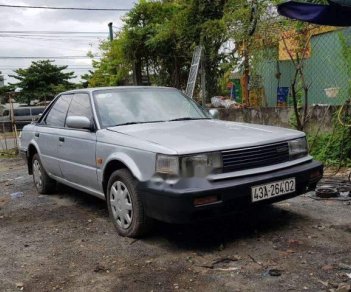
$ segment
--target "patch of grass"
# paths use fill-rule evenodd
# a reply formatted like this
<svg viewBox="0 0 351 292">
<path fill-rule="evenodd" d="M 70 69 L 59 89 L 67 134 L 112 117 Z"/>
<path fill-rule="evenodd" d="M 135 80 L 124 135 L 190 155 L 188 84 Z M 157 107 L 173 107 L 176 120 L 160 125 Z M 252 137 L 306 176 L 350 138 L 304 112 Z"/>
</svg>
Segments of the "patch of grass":
<svg viewBox="0 0 351 292">
<path fill-rule="evenodd" d="M 309 134 L 307 136 L 310 147 L 310 153 L 315 159 L 323 162 L 326 166 L 351 167 L 351 128 L 345 127 L 340 124 L 335 118 L 334 120 L 334 127 L 332 133 L 322 133 L 317 136 Z"/>
<path fill-rule="evenodd" d="M 12 149 L 8 150 L 1 150 L 0 153 L 0 158 L 14 158 L 18 156 L 18 150 L 16 149 Z"/>
<path fill-rule="evenodd" d="M 16 132 L 7 132 L 3 133 L 0 133 L 0 139 L 1 139 L 8 138 L 6 139 L 14 138 L 16 136 L 15 133 Z"/>
</svg>

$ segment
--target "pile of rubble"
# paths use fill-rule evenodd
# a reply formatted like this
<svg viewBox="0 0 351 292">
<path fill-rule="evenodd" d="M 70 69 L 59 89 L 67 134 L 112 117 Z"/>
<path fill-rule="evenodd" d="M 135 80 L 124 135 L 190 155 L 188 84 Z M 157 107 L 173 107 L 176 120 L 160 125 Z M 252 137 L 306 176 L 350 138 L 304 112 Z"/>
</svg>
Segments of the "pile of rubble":
<svg viewBox="0 0 351 292">
<path fill-rule="evenodd" d="M 235 109 L 242 108 L 243 106 L 237 102 L 227 97 L 221 96 L 216 96 L 211 98 L 211 106 L 217 108 L 224 108 L 229 109 L 233 108 Z"/>
</svg>

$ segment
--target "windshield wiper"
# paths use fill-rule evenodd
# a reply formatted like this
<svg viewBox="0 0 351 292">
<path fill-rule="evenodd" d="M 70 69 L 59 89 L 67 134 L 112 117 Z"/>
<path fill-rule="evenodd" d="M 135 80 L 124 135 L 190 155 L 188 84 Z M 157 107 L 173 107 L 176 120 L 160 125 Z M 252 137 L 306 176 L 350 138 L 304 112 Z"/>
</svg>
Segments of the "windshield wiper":
<svg viewBox="0 0 351 292">
<path fill-rule="evenodd" d="M 180 121 L 193 120 L 197 120 L 210 119 L 208 118 L 199 118 L 185 117 L 181 117 L 183 118 L 179 118 L 168 120 L 168 122 L 173 121 Z"/>
<path fill-rule="evenodd" d="M 142 122 L 125 122 L 127 123 L 123 123 L 115 125 L 113 126 L 121 126 L 128 125 L 139 124 Z"/>
<path fill-rule="evenodd" d="M 118 126 L 131 125 L 138 124 L 153 123 L 166 122 L 164 121 L 146 121 L 142 122 L 129 122 L 118 124 L 111 127 Z"/>
<path fill-rule="evenodd" d="M 150 121 L 146 121 L 140 122 L 142 121 L 136 122 L 128 122 L 115 125 L 109 127 L 125 126 L 126 125 L 142 124 L 151 123 L 158 123 L 165 122 L 178 121 L 193 120 L 197 120 L 210 119 L 208 118 L 199 118 L 185 117 L 181 117 L 183 118 L 179 118 L 168 120 Z"/>
</svg>

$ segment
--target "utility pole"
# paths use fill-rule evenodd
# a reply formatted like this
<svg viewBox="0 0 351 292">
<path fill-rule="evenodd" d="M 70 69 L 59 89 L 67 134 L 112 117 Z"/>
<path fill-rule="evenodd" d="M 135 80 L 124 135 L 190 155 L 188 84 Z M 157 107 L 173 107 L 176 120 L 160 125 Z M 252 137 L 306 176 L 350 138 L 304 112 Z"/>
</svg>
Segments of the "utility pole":
<svg viewBox="0 0 351 292">
<path fill-rule="evenodd" d="M 108 25 L 109 29 L 109 39 L 112 43 L 113 39 L 113 24 L 111 21 Z"/>
</svg>

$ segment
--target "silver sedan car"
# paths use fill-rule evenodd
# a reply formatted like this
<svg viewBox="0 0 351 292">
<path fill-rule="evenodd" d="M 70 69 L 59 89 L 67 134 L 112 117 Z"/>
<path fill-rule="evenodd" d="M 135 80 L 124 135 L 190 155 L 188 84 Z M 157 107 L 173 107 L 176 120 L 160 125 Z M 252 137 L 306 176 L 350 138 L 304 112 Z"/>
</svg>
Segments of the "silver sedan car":
<svg viewBox="0 0 351 292">
<path fill-rule="evenodd" d="M 175 88 L 147 87 L 111 87 L 86 89 L 64 92 L 55 98 L 38 121 L 24 127 L 21 136 L 20 152 L 27 163 L 29 174 L 33 174 L 34 183 L 39 193 L 49 193 L 54 191 L 56 181 L 106 200 L 111 218 L 119 235 L 133 237 L 141 236 L 148 230 L 153 219 L 174 223 L 184 223 L 223 215 L 250 207 L 286 199 L 305 193 L 309 189 L 313 189 L 323 173 L 323 166 L 308 154 L 305 134 L 296 130 L 259 125 L 222 121 L 212 118 L 211 114 Z"/>
</svg>

